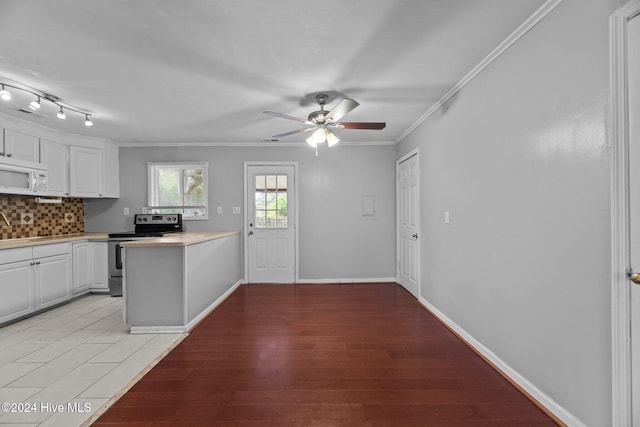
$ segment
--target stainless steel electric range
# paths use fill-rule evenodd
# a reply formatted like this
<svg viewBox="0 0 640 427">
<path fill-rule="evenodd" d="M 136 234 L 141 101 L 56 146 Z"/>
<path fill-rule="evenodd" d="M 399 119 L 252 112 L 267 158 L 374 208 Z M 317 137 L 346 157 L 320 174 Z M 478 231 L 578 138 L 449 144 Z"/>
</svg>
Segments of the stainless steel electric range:
<svg viewBox="0 0 640 427">
<path fill-rule="evenodd" d="M 108 252 L 109 289 L 111 296 L 122 296 L 122 262 L 121 249 L 120 245 L 122 242 L 160 237 L 170 233 L 183 232 L 182 214 L 136 214 L 134 217 L 134 231 L 114 233 L 109 233 L 108 246 Z"/>
</svg>

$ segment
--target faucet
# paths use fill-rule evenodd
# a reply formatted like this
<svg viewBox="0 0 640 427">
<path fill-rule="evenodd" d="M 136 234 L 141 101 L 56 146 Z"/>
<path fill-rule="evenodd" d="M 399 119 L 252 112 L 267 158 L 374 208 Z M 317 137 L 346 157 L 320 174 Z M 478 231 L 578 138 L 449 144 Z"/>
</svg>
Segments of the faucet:
<svg viewBox="0 0 640 427">
<path fill-rule="evenodd" d="M 6 215 L 2 212 L 0 212 L 0 215 L 8 227 L 9 226 L 11 225 L 11 224 Z"/>
</svg>

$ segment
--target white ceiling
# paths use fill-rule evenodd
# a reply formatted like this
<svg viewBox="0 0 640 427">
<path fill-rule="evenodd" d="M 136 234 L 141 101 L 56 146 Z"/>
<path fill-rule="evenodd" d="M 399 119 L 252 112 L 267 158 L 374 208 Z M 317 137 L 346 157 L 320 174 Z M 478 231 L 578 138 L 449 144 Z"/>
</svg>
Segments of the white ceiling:
<svg viewBox="0 0 640 427">
<path fill-rule="evenodd" d="M 328 109 L 346 96 L 362 104 L 343 119 L 347 121 L 385 121 L 385 130 L 336 130 L 343 141 L 380 143 L 393 142 L 453 86 L 543 4 L 543 0 L 247 0 L 1 0 L 0 5 L 0 82 L 9 79 L 60 97 L 63 102 L 93 112 L 94 128 L 83 127 L 83 117 L 69 113 L 65 122 L 55 119 L 55 107 L 44 103 L 37 116 L 16 111 L 26 107 L 31 98 L 15 95 L 11 103 L 0 102 L 0 112 L 67 132 L 103 137 L 124 143 L 257 143 L 271 136 L 304 127 L 299 123 L 262 114 L 265 109 L 303 118 L 316 109 L 311 95 L 323 91 L 331 96 Z M 306 134 L 281 138 L 282 142 L 302 141 Z"/>
</svg>

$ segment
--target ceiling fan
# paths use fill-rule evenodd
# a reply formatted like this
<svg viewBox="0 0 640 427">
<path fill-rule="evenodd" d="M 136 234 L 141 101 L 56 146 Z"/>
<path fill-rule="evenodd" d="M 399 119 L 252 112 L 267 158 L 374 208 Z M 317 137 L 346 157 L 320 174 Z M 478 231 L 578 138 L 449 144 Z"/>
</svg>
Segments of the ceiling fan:
<svg viewBox="0 0 640 427">
<path fill-rule="evenodd" d="M 330 112 L 323 109 L 328 100 L 328 95 L 324 94 L 317 94 L 315 98 L 321 109 L 309 114 L 307 119 L 303 119 L 271 111 L 264 111 L 263 113 L 273 116 L 301 122 L 310 127 L 300 129 L 272 136 L 278 138 L 300 133 L 313 131 L 310 137 L 305 140 L 313 147 L 317 149 L 317 145 L 326 141 L 330 147 L 341 141 L 330 128 L 349 129 L 355 129 L 378 130 L 384 129 L 387 123 L 379 122 L 339 122 L 345 115 L 357 107 L 359 103 L 352 99 L 346 98 L 342 99 Z"/>
</svg>

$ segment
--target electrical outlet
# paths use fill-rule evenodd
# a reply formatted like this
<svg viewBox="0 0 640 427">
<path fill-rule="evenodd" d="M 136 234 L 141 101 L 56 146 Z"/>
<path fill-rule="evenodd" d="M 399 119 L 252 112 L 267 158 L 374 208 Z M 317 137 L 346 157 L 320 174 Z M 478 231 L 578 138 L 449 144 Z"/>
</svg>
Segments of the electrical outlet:
<svg viewBox="0 0 640 427">
<path fill-rule="evenodd" d="M 235 207 L 234 206 L 232 211 L 234 215 L 239 215 L 240 213 L 240 207 L 236 207 L 238 206 Z"/>
<path fill-rule="evenodd" d="M 217 209 L 217 214 L 223 214 L 223 208 L 220 206 L 218 206 Z"/>
<path fill-rule="evenodd" d="M 444 223 L 446 224 L 450 224 L 450 215 L 449 211 L 445 211 L 444 216 Z"/>
<path fill-rule="evenodd" d="M 130 214 L 129 208 L 127 207 L 126 206 L 123 210 L 124 217 L 125 216 L 129 216 Z"/>
</svg>

